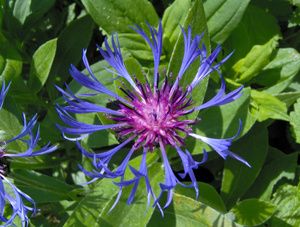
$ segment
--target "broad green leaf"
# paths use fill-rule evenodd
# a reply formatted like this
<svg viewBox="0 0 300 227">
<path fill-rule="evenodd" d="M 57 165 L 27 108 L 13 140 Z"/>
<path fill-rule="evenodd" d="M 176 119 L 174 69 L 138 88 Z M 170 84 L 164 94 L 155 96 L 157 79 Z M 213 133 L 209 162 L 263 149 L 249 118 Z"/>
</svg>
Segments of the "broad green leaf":
<svg viewBox="0 0 300 227">
<path fill-rule="evenodd" d="M 53 169 L 57 168 L 61 165 L 65 158 L 54 159 L 50 158 L 51 154 L 50 156 L 44 155 L 46 156 L 41 156 L 26 158 L 15 158 L 10 160 L 10 167 L 13 169 L 41 170 L 46 169 Z M 17 152 L 25 151 L 25 149 L 22 150 L 20 149 L 15 151 L 19 151 Z"/>
<path fill-rule="evenodd" d="M 74 209 L 70 216 L 64 225 L 64 227 L 75 226 L 89 226 L 92 222 L 94 226 L 97 226 L 97 221 L 104 209 L 108 204 L 110 200 L 112 200 L 119 190 L 116 186 L 112 186 L 111 180 L 107 179 L 103 179 L 96 185 L 94 189 L 85 196 L 78 204 Z"/>
<path fill-rule="evenodd" d="M 296 76 L 300 69 L 300 55 L 295 49 L 291 48 L 280 48 L 276 53 L 275 57 L 271 61 L 268 65 L 266 65 L 263 69 L 257 76 L 254 80 L 254 83 L 261 85 L 265 87 L 264 91 L 270 94 L 278 94 L 284 90 L 292 81 L 295 76 Z"/>
<path fill-rule="evenodd" d="M 227 211 L 224 203 L 221 197 L 218 193 L 214 187 L 206 183 L 200 182 L 198 182 L 199 193 L 199 197 L 197 200 L 202 203 L 220 212 L 225 213 Z M 175 191 L 178 195 L 179 194 L 195 199 L 196 194 L 194 188 L 175 187 Z"/>
<path fill-rule="evenodd" d="M 32 197 L 36 203 L 56 202 L 62 200 L 70 199 L 75 197 L 75 193 L 70 192 L 77 187 L 69 185 L 64 182 L 57 179 L 56 178 L 41 174 L 36 172 L 23 170 L 21 170 L 12 172 L 14 182 L 18 187 L 20 189 L 24 192 Z"/>
<path fill-rule="evenodd" d="M 68 75 L 68 71 L 70 64 L 76 64 L 81 58 L 82 48 L 86 48 L 91 38 L 94 25 L 90 17 L 89 16 L 85 16 L 73 21 L 61 33 L 58 38 L 57 43 L 57 51 L 53 65 L 56 66 L 51 73 L 61 75 L 59 76 L 64 76 Z"/>
<path fill-rule="evenodd" d="M 58 130 L 57 129 L 56 124 L 61 121 L 56 111 L 55 106 L 48 106 L 47 109 L 47 114 L 40 123 L 41 140 L 41 143 L 45 144 L 50 141 L 52 142 L 50 143 L 55 143 L 59 141 L 61 141 L 61 132 Z"/>
<path fill-rule="evenodd" d="M 193 4 L 188 13 L 183 25 L 183 29 L 187 30 L 188 26 L 191 26 L 192 30 L 192 35 L 201 34 L 207 30 L 206 21 L 204 12 L 202 2 L 201 0 L 196 0 Z M 167 74 L 171 73 L 176 76 L 180 68 L 184 52 L 184 43 L 182 34 L 180 33 L 178 37 L 172 53 L 170 61 L 168 66 L 168 70 Z M 203 100 L 208 82 L 208 78 L 206 78 L 195 88 L 192 94 L 194 98 L 193 99 L 195 105 L 201 104 Z M 199 66 L 199 61 L 195 61 L 186 72 L 183 76 L 181 82 L 180 82 L 183 87 L 187 86 L 191 82 L 195 76 Z M 206 47 L 210 54 L 210 45 L 208 36 L 205 32 L 202 40 Z M 197 113 L 193 114 L 196 115 Z"/>
<path fill-rule="evenodd" d="M 0 77 L 3 81 L 4 78 L 7 81 L 18 80 L 21 74 L 22 70 L 22 65 L 23 65 L 21 56 L 17 49 L 12 42 L 10 42 L 1 32 L 0 35 Z"/>
<path fill-rule="evenodd" d="M 290 114 L 290 122 L 291 128 L 293 135 L 296 140 L 297 143 L 300 143 L 300 111 L 300 98 L 299 100 L 298 98 L 297 103 L 294 104 L 294 109 Z"/>
<path fill-rule="evenodd" d="M 55 0 L 46 0 L 42 1 L 38 0 L 30 0 L 31 4 L 30 5 L 30 15 L 26 17 L 25 24 L 25 29 L 30 30 L 28 28 L 38 21 L 42 19 L 43 19 L 43 17 L 55 4 Z"/>
<path fill-rule="evenodd" d="M 190 0 L 175 0 L 165 11 L 163 15 L 162 22 L 162 23 L 164 30 L 164 47 L 168 50 L 172 48 L 174 46 L 179 34 L 180 34 L 181 30 L 179 26 L 177 25 L 183 25 L 185 19 L 186 19 L 188 11 L 192 5 L 192 1 Z"/>
<path fill-rule="evenodd" d="M 276 210 L 276 206 L 269 202 L 261 201 L 257 199 L 248 199 L 238 203 L 235 207 L 233 207 L 231 211 L 235 216 L 235 221 L 240 224 L 244 226 L 256 226 L 264 223 L 273 215 Z"/>
<path fill-rule="evenodd" d="M 231 66 L 239 60 L 247 55 L 254 45 L 262 45 L 266 43 L 271 39 L 276 36 L 281 36 L 280 32 L 280 28 L 275 18 L 267 11 L 250 4 L 247 8 L 243 17 L 237 28 L 233 31 L 224 44 L 224 49 L 225 47 L 227 53 L 234 51 L 234 53 L 231 57 L 227 62 L 227 65 Z"/>
<path fill-rule="evenodd" d="M 17 80 L 20 78 L 17 78 L 21 75 L 22 69 L 22 65 L 23 65 L 22 61 L 17 60 L 13 59 L 6 59 L 5 62 L 5 67 L 2 72 L 0 76 L 0 78 L 7 80 L 8 81 Z"/>
<path fill-rule="evenodd" d="M 149 227 L 160 226 L 189 226 L 206 227 L 210 226 L 219 227 L 240 227 L 242 226 L 232 221 L 229 216 L 223 214 L 204 204 L 182 195 L 174 193 L 172 206 L 171 204 L 164 212 L 165 216 L 162 218 L 160 213 L 156 209 L 156 211 L 147 226 Z"/>
<path fill-rule="evenodd" d="M 252 100 L 251 104 L 257 111 L 257 115 L 258 121 L 263 121 L 269 119 L 269 118 L 282 120 L 289 121 L 289 117 L 287 114 L 287 109 L 286 104 L 282 102 L 277 98 L 269 94 L 264 92 L 260 92 L 255 90 L 251 90 L 251 96 Z"/>
<path fill-rule="evenodd" d="M 35 92 L 37 92 L 42 88 L 46 81 L 49 75 L 55 55 L 56 51 L 57 39 L 53 39 L 48 41 L 39 47 L 36 51 L 33 56 L 33 60 L 32 60 L 29 78 L 28 85 L 31 90 Z"/>
<path fill-rule="evenodd" d="M 137 24 L 141 25 L 147 22 L 153 25 L 157 25 L 159 19 L 152 5 L 149 1 L 145 0 L 133 1 L 135 0 L 117 0 L 113 1 L 99 0 L 82 0 L 82 2 L 85 7 L 87 11 L 91 16 L 97 25 L 101 27 L 105 32 L 109 34 L 113 32 L 132 32 L 134 31 L 129 27 Z"/>
<path fill-rule="evenodd" d="M 207 20 L 207 24 L 209 33 L 213 41 L 217 43 L 221 43 L 225 41 L 232 31 L 234 30 L 241 20 L 246 9 L 250 1 L 250 0 L 239 1 L 233 0 L 217 0 L 211 1 L 207 0 L 204 4 L 204 8 Z"/>
<path fill-rule="evenodd" d="M 52 97 L 52 93 L 56 94 L 57 92 L 52 83 L 59 84 L 63 84 L 68 77 L 69 73 L 68 71 L 71 64 L 76 65 L 79 61 L 81 59 L 82 49 L 87 47 L 89 42 L 91 38 L 94 25 L 93 22 L 89 16 L 85 16 L 75 20 L 66 27 L 61 33 L 58 38 L 57 43 L 57 49 L 54 61 L 53 66 L 50 73 L 49 80 L 47 81 L 48 91 Z"/>
<path fill-rule="evenodd" d="M 16 0 L 14 5 L 13 14 L 16 19 L 23 25 L 28 15 L 30 15 L 30 6 L 31 0 Z"/>
<path fill-rule="evenodd" d="M 295 227 L 300 225 L 300 218 L 299 220 L 300 212 L 300 185 L 296 186 L 290 185 L 285 185 L 281 187 L 274 193 L 272 201 L 271 202 L 279 208 L 275 213 L 275 217 L 280 219 L 287 224 L 288 224 Z M 271 226 L 275 226 L 277 225 L 272 225 L 273 220 L 271 224 Z"/>
<path fill-rule="evenodd" d="M 234 64 L 233 69 L 234 73 L 235 71 L 234 78 L 235 78 L 237 82 L 244 83 L 249 81 L 255 77 L 269 62 L 272 54 L 278 43 L 278 37 L 276 36 L 263 45 L 255 45 L 245 57 Z"/>
<path fill-rule="evenodd" d="M 55 1 L 53 0 L 42 0 L 44 1 L 36 0 L 16 0 L 14 4 L 13 13 L 13 15 L 22 25 L 26 23 L 31 22 L 31 23 L 39 19 L 54 5 Z"/>
<path fill-rule="evenodd" d="M 151 217 L 154 208 L 150 207 L 146 210 L 147 202 L 147 198 L 144 180 L 141 180 L 133 204 L 128 206 L 126 203 L 131 188 L 123 189 L 122 197 L 114 209 L 109 214 L 108 212 L 116 199 L 116 195 L 119 189 L 116 185 L 113 185 L 112 179 L 104 179 L 97 183 L 93 190 L 84 197 L 78 204 L 64 225 L 64 227 L 73 226 L 89 226 L 92 222 L 94 226 L 145 226 Z M 158 182 L 162 182 L 163 170 L 160 163 L 155 163 L 157 159 L 157 153 L 150 154 L 149 152 L 147 159 L 149 177 L 154 191 L 157 195 L 159 188 Z M 130 165 L 138 169 L 141 161 L 141 156 L 130 161 L 129 165 Z M 129 177 L 127 173 L 125 177 Z"/>
<path fill-rule="evenodd" d="M 221 193 L 224 201 L 228 208 L 233 207 L 237 200 L 243 196 L 244 194 L 253 183 L 261 170 L 267 154 L 268 148 L 268 135 L 267 130 L 264 124 L 259 124 L 254 127 L 243 137 L 233 144 L 230 150 L 245 159 L 251 166 L 250 168 L 236 160 L 230 157 L 226 160 L 224 169 L 223 173 Z"/>
<path fill-rule="evenodd" d="M 271 196 L 275 186 L 279 186 L 279 183 L 283 178 L 291 181 L 294 179 L 296 170 L 298 153 L 294 153 L 286 155 L 280 151 L 270 147 L 269 151 L 269 155 L 272 160 L 265 164 L 255 182 L 250 188 L 244 197 L 250 198 L 254 197 L 259 198 L 263 200 L 269 200 Z"/>
</svg>

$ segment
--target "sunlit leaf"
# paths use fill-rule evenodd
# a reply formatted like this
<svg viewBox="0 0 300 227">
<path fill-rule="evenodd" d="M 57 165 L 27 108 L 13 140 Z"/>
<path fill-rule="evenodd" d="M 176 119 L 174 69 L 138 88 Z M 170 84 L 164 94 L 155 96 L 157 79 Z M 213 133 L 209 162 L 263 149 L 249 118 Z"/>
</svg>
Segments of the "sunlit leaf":
<svg viewBox="0 0 300 227">
<path fill-rule="evenodd" d="M 47 42 L 41 46 L 37 49 L 33 56 L 33 59 L 31 65 L 31 69 L 28 84 L 29 88 L 33 91 L 37 92 L 42 88 L 46 81 L 49 75 L 56 51 L 57 39 L 54 39 Z"/>
<path fill-rule="evenodd" d="M 274 213 L 276 210 L 276 206 L 271 203 L 254 199 L 248 199 L 250 200 L 245 200 L 237 204 L 236 206 L 232 208 L 231 213 L 232 211 L 235 216 L 236 223 L 237 222 L 245 226 L 256 226 L 262 224 L 268 220 Z"/>
</svg>

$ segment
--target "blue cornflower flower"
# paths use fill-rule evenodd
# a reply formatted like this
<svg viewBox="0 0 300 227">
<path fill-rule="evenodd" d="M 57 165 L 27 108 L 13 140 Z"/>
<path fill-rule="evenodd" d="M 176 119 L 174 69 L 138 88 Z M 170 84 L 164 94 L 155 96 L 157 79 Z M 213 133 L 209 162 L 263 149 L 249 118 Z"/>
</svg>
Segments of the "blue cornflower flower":
<svg viewBox="0 0 300 227">
<path fill-rule="evenodd" d="M 0 222 L 5 223 L 0 226 L 6 226 L 13 225 L 14 219 L 18 216 L 22 222 L 22 226 L 28 226 L 29 220 L 27 213 L 31 212 L 33 216 L 37 210 L 34 202 L 32 198 L 25 193 L 20 190 L 12 183 L 11 183 L 7 177 L 7 173 L 9 161 L 10 158 L 32 157 L 49 153 L 57 149 L 57 146 L 51 146 L 50 143 L 36 151 L 37 143 L 40 137 L 39 126 L 36 133 L 32 132 L 37 122 L 37 115 L 35 115 L 28 123 L 26 119 L 25 114 L 23 114 L 23 128 L 20 133 L 16 136 L 8 140 L 0 142 Z M 27 145 L 27 150 L 21 153 L 7 153 L 5 149 L 6 145 L 14 141 L 21 141 Z M 10 83 L 6 88 L 4 80 L 2 86 L 0 97 L 0 106 L 2 107 L 6 94 L 8 91 Z M 6 204 L 10 204 L 12 212 L 10 216 L 6 217 L 4 216 L 4 212 Z M 24 200 L 30 203 L 33 206 L 28 206 L 24 204 Z"/>
<path fill-rule="evenodd" d="M 147 81 L 144 85 L 136 79 L 132 79 L 125 66 L 117 37 L 112 35 L 111 47 L 106 38 L 104 42 L 105 50 L 99 46 L 100 53 L 115 71 L 118 76 L 122 77 L 131 85 L 133 89 L 120 88 L 128 98 L 123 98 L 106 88 L 94 75 L 87 60 L 85 49 L 82 54 L 83 62 L 91 77 L 89 77 L 80 72 L 75 66 L 71 65 L 70 74 L 78 83 L 94 91 L 111 96 L 118 101 L 118 108 L 115 110 L 92 103 L 74 95 L 68 86 L 66 91 L 58 87 L 68 105 L 63 107 L 58 106 L 57 111 L 61 119 L 67 126 L 57 125 L 64 137 L 69 140 L 75 141 L 82 154 L 92 159 L 94 170 L 88 171 L 80 167 L 85 174 L 93 179 L 110 178 L 120 178 L 120 182 L 115 183 L 120 189 L 114 207 L 120 198 L 123 187 L 134 185 L 127 201 L 128 204 L 132 203 L 139 183 L 142 178 L 146 181 L 146 186 L 149 205 L 151 195 L 154 200 L 154 205 L 161 209 L 159 201 L 163 192 L 167 192 L 167 201 L 164 208 L 171 204 L 174 187 L 178 184 L 188 187 L 194 187 L 198 197 L 198 185 L 193 171 L 206 161 L 207 155 L 204 149 L 203 161 L 196 161 L 188 150 L 183 148 L 185 144 L 185 138 L 190 136 L 202 141 L 210 146 L 223 158 L 232 157 L 250 166 L 246 161 L 229 150 L 231 144 L 238 134 L 230 138 L 221 139 L 205 137 L 192 132 L 192 125 L 196 124 L 196 120 L 187 120 L 184 115 L 214 106 L 219 106 L 233 101 L 241 96 L 242 86 L 227 94 L 225 92 L 225 82 L 221 75 L 221 87 L 219 92 L 209 101 L 200 105 L 193 106 L 191 93 L 200 82 L 214 71 L 220 72 L 219 67 L 231 56 L 229 55 L 218 63 L 214 63 L 221 50 L 219 45 L 208 57 L 204 44 L 202 48 L 199 47 L 202 36 L 198 35 L 192 38 L 190 26 L 186 32 L 182 27 L 182 32 L 184 40 L 184 54 L 180 69 L 173 84 L 165 76 L 165 81 L 159 87 L 159 64 L 162 51 L 162 27 L 161 22 L 157 30 L 149 25 L 151 37 L 147 36 L 144 30 L 138 26 L 134 27 L 135 31 L 142 36 L 151 48 L 154 59 L 154 80 L 152 89 Z M 122 140 L 120 144 L 113 148 L 104 152 L 95 154 L 88 151 L 82 147 L 79 141 L 86 136 L 98 131 L 107 129 L 114 130 Z M 161 192 L 158 197 L 154 194 L 147 171 L 146 158 L 147 153 L 155 148 L 160 149 L 165 172 L 165 182 L 160 184 Z M 174 148 L 182 162 L 184 172 L 178 176 L 182 178 L 189 175 L 192 185 L 184 185 L 173 172 L 167 157 L 166 146 L 170 146 Z M 104 113 L 115 123 L 106 125 L 87 124 L 76 120 L 71 114 L 98 113 Z M 131 156 L 141 148 L 143 148 L 141 165 L 139 169 L 129 167 L 135 178 L 128 180 L 124 179 L 124 174 Z M 196 59 L 200 60 L 200 66 L 192 82 L 185 88 L 180 87 L 180 82 L 186 71 Z M 114 171 L 109 168 L 112 157 L 121 149 L 132 144 L 125 158 Z"/>
</svg>

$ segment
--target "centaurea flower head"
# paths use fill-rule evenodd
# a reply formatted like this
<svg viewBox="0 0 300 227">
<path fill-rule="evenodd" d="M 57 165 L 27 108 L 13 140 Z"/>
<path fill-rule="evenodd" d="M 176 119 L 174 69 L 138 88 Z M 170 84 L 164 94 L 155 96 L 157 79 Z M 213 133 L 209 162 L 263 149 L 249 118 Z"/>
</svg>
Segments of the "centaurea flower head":
<svg viewBox="0 0 300 227">
<path fill-rule="evenodd" d="M 196 178 L 193 171 L 206 161 L 207 153 L 203 151 L 203 160 L 197 162 L 192 155 L 185 147 L 185 141 L 187 137 L 193 137 L 207 144 L 217 152 L 225 160 L 229 155 L 249 166 L 246 161 L 229 150 L 230 145 L 236 136 L 224 139 L 210 138 L 193 133 L 193 126 L 197 121 L 185 117 L 191 113 L 214 106 L 219 106 L 231 102 L 240 97 L 243 86 L 229 93 L 225 94 L 225 81 L 221 76 L 221 87 L 218 93 L 209 101 L 201 105 L 193 105 L 192 92 L 197 85 L 214 71 L 220 72 L 219 69 L 229 56 L 218 63 L 214 63 L 221 50 L 219 45 L 208 57 L 205 47 L 200 48 L 201 35 L 197 35 L 193 38 L 190 26 L 186 32 L 182 27 L 182 34 L 184 38 L 184 53 L 180 69 L 173 83 L 167 75 L 160 84 L 159 77 L 159 64 L 162 51 L 162 40 L 163 30 L 160 22 L 157 30 L 149 25 L 148 26 L 151 36 L 147 36 L 146 32 L 138 26 L 134 27 L 135 31 L 142 36 L 149 45 L 153 53 L 154 65 L 153 86 L 148 82 L 142 83 L 129 74 L 125 66 L 117 36 L 112 36 L 111 47 L 106 39 L 104 43 L 105 49 L 99 47 L 100 52 L 103 57 L 115 71 L 117 75 L 128 82 L 131 88 L 121 87 L 120 90 L 125 94 L 126 99 L 109 90 L 96 78 L 91 69 L 87 59 L 85 49 L 83 53 L 83 63 L 91 76 L 86 76 L 75 67 L 71 65 L 70 74 L 79 84 L 99 93 L 108 95 L 117 101 L 118 107 L 114 109 L 97 105 L 82 98 L 84 96 L 76 96 L 67 85 L 67 91 L 58 87 L 68 105 L 64 106 L 58 106 L 57 110 L 60 117 L 67 126 L 57 125 L 66 139 L 75 141 L 82 154 L 93 160 L 94 170 L 90 172 L 81 167 L 82 171 L 88 176 L 94 179 L 109 178 L 120 178 L 120 182 L 114 183 L 121 188 L 113 208 L 120 198 L 124 186 L 134 185 L 127 201 L 128 205 L 132 202 L 137 189 L 138 184 L 141 179 L 145 180 L 148 195 L 153 197 L 155 206 L 161 209 L 159 201 L 163 192 L 167 192 L 167 201 L 164 207 L 168 206 L 171 202 L 174 187 L 178 184 L 189 187 L 194 187 L 198 197 L 198 187 Z M 90 152 L 83 147 L 79 141 L 86 136 L 101 130 L 112 129 L 121 140 L 120 144 L 113 148 L 104 152 L 95 154 Z M 160 184 L 161 192 L 158 197 L 154 194 L 147 171 L 146 155 L 156 148 L 160 150 L 165 173 L 165 182 Z M 178 175 L 183 179 L 188 175 L 193 183 L 189 185 L 182 184 L 174 173 L 169 162 L 166 150 L 167 145 L 172 147 L 182 162 L 184 172 Z M 114 123 L 105 125 L 89 124 L 78 121 L 71 114 L 96 113 L 100 112 L 107 115 Z M 132 179 L 124 179 L 124 175 L 128 162 L 133 154 L 142 151 L 142 159 L 139 170 L 128 166 L 135 177 Z M 201 63 L 191 83 L 186 87 L 181 87 L 180 82 L 189 66 L 198 59 Z M 129 146 L 129 150 L 125 158 L 115 170 L 110 169 L 111 158 L 122 149 Z"/>
<path fill-rule="evenodd" d="M 0 141 L 0 220 L 3 224 L 0 226 L 8 226 L 12 225 L 17 216 L 21 220 L 22 226 L 28 226 L 29 222 L 28 213 L 30 211 L 33 216 L 37 210 L 34 200 L 30 196 L 23 192 L 10 181 L 7 176 L 9 168 L 9 159 L 14 158 L 34 157 L 52 152 L 56 150 L 58 146 L 51 146 L 49 143 L 40 149 L 36 150 L 37 144 L 40 137 L 39 126 L 34 134 L 34 130 L 37 122 L 37 115 L 34 115 L 32 119 L 28 123 L 24 113 L 23 116 L 23 128 L 19 134 L 12 138 L 5 141 Z M 6 148 L 8 144 L 13 142 L 18 141 L 26 144 L 27 150 L 20 153 L 7 153 Z M 7 92 L 10 84 L 6 87 L 3 80 L 0 96 L 0 105 L 1 109 Z M 10 215 L 5 215 L 6 212 L 4 212 L 6 205 L 10 205 L 12 211 Z M 32 205 L 30 206 L 24 204 L 24 200 L 26 201 Z"/>
</svg>

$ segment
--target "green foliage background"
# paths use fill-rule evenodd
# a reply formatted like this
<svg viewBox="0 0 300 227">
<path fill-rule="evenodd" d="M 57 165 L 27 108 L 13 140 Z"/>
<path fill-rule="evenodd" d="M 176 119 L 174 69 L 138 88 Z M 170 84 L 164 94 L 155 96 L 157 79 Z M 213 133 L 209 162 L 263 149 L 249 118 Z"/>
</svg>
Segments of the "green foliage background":
<svg viewBox="0 0 300 227">
<path fill-rule="evenodd" d="M 1 139 L 15 135 L 21 130 L 21 112 L 31 115 L 38 112 L 41 129 L 41 145 L 49 141 L 60 144 L 60 149 L 51 155 L 23 160 L 11 160 L 9 175 L 16 185 L 35 200 L 40 210 L 36 217 L 31 218 L 31 226 L 224 226 L 300 226 L 299 142 L 300 138 L 300 2 L 296 0 L 206 0 L 165 0 L 161 1 L 133 0 L 0 0 L 0 81 L 13 82 L 0 117 Z M 166 211 L 163 219 L 158 210 L 151 207 L 146 209 L 146 195 L 144 183 L 140 184 L 135 201 L 131 206 L 126 205 L 126 198 L 131 191 L 125 189 L 121 201 L 112 212 L 108 213 L 118 191 L 109 179 L 105 179 L 84 187 L 78 185 L 87 181 L 76 165 L 81 164 L 90 169 L 90 163 L 84 159 L 72 143 L 63 140 L 55 124 L 60 122 L 55 111 L 55 103 L 64 103 L 54 85 L 62 86 L 67 82 L 75 94 L 84 93 L 85 89 L 72 80 L 68 72 L 71 63 L 83 69 L 83 65 L 80 61 L 83 47 L 88 49 L 88 59 L 97 78 L 110 89 L 116 89 L 119 82 L 105 68 L 109 66 L 102 60 L 96 49 L 96 43 L 101 45 L 104 37 L 117 32 L 128 71 L 140 78 L 149 71 L 150 78 L 153 67 L 151 50 L 137 33 L 129 27 L 136 24 L 145 28 L 145 21 L 156 27 L 161 19 L 164 28 L 163 47 L 160 71 L 177 74 L 183 54 L 183 40 L 179 25 L 187 28 L 190 24 L 194 35 L 204 33 L 203 42 L 209 50 L 219 44 L 223 46 L 222 58 L 234 50 L 233 55 L 223 67 L 222 72 L 230 90 L 243 84 L 245 88 L 242 97 L 233 103 L 203 111 L 198 116 L 203 120 L 195 128 L 196 132 L 207 136 L 225 138 L 235 134 L 240 118 L 243 123 L 243 129 L 239 139 L 232 145 L 232 151 L 244 157 L 253 167 L 249 168 L 231 159 L 224 161 L 208 148 L 209 160 L 197 173 L 200 195 L 199 199 L 195 201 L 195 194 L 191 189 L 176 188 L 172 205 Z M 163 181 L 164 173 L 158 152 L 153 152 L 148 157 L 150 179 L 156 193 L 160 190 L 158 183 Z M 194 103 L 200 103 L 214 94 L 219 85 L 218 76 L 213 74 L 209 80 L 205 80 L 193 94 Z M 100 150 L 104 147 L 117 144 L 119 140 L 109 131 L 96 134 L 85 139 L 83 145 Z M 202 156 L 203 143 L 187 140 L 189 151 L 196 156 Z M 76 115 L 79 120 L 89 123 L 105 121 L 102 115 Z M 196 62 L 187 72 L 182 83 L 189 84 L 198 66 Z M 93 102 L 106 106 L 110 99 L 97 95 L 90 98 Z M 174 157 L 171 164 L 175 171 L 183 170 L 179 160 Z M 20 151 L 23 145 L 17 143 L 10 145 L 9 150 Z M 138 155 L 129 165 L 138 166 L 140 159 Z M 115 162 L 116 166 L 121 161 L 120 157 Z"/>
</svg>

